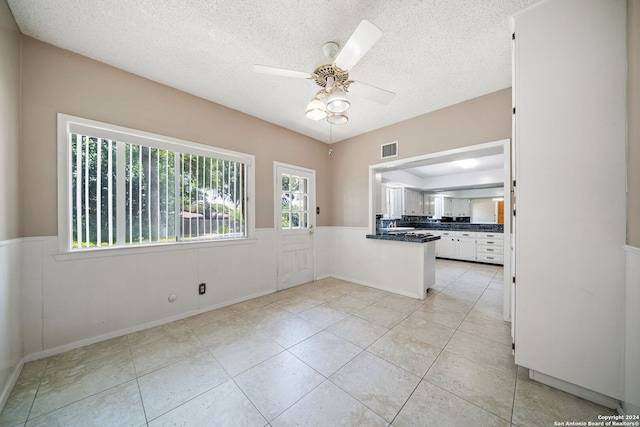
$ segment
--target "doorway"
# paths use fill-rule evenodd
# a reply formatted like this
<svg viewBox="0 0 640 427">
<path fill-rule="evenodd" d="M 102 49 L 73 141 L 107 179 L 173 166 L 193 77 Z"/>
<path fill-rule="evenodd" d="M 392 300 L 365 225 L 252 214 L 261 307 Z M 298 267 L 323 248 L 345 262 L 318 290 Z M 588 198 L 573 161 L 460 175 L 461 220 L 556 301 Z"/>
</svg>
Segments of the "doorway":
<svg viewBox="0 0 640 427">
<path fill-rule="evenodd" d="M 274 216 L 276 233 L 278 266 L 277 271 L 277 279 L 278 291 L 315 280 L 314 232 L 315 222 L 315 170 L 308 169 L 282 163 L 274 162 L 274 203 L 275 209 Z"/>
</svg>

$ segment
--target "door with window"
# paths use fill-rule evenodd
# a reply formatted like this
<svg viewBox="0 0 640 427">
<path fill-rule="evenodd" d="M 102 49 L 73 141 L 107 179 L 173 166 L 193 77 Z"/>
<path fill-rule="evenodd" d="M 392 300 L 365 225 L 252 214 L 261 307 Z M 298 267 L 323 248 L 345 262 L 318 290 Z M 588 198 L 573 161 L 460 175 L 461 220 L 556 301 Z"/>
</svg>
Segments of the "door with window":
<svg viewBox="0 0 640 427">
<path fill-rule="evenodd" d="M 275 186 L 275 227 L 277 234 L 278 279 L 278 289 L 284 289 L 314 280 L 315 276 L 313 243 L 315 220 L 315 171 L 275 162 L 274 166 Z"/>
</svg>

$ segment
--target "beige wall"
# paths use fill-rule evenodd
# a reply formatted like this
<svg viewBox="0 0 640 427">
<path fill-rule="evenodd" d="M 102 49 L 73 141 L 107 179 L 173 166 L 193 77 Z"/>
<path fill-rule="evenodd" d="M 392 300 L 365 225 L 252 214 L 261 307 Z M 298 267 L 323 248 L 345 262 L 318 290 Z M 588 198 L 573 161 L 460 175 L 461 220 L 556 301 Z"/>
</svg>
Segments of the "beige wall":
<svg viewBox="0 0 640 427">
<path fill-rule="evenodd" d="M 56 152 L 56 114 L 59 112 L 256 155 L 256 228 L 273 228 L 273 162 L 278 161 L 314 169 L 317 173 L 317 205 L 323 209 L 317 219 L 317 225 L 328 225 L 330 220 L 329 197 L 329 158 L 326 144 L 227 108 L 25 36 L 22 37 L 23 114 L 22 135 L 23 174 L 22 233 L 23 237 L 57 235 Z"/>
<path fill-rule="evenodd" d="M 0 5 L 0 240 L 12 239 L 20 236 L 19 146 L 20 80 L 20 33 L 6 2 L 1 0 Z"/>
<path fill-rule="evenodd" d="M 380 144 L 398 140 L 398 158 L 405 158 L 509 138 L 511 138 L 511 89 L 507 88 L 499 91 L 451 106 L 389 126 L 334 144 L 331 167 L 332 197 L 332 225 L 368 227 L 368 167 L 373 164 L 381 163 L 380 154 Z"/>
<path fill-rule="evenodd" d="M 627 244 L 640 248 L 640 0 L 628 0 L 628 32 L 627 36 L 628 44 L 628 90 L 627 131 L 628 150 L 627 191 Z"/>
</svg>

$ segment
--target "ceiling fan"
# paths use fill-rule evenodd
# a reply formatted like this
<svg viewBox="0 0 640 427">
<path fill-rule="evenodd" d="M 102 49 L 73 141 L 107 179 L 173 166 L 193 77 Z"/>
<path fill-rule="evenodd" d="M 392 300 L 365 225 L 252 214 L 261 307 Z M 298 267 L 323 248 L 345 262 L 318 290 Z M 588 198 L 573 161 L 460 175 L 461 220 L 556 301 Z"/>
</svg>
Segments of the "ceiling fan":
<svg viewBox="0 0 640 427">
<path fill-rule="evenodd" d="M 382 31 L 367 20 L 362 20 L 359 24 L 342 49 L 338 53 L 339 47 L 336 42 L 328 42 L 323 47 L 323 53 L 330 61 L 319 66 L 311 73 L 255 64 L 252 71 L 256 72 L 286 77 L 301 78 L 314 80 L 321 88 L 307 105 L 305 116 L 312 120 L 321 120 L 326 119 L 332 124 L 344 124 L 348 122 L 347 112 L 351 104 L 347 92 L 381 104 L 386 105 L 394 98 L 395 93 L 360 82 L 349 80 L 349 72 L 352 68 L 382 36 Z"/>
</svg>

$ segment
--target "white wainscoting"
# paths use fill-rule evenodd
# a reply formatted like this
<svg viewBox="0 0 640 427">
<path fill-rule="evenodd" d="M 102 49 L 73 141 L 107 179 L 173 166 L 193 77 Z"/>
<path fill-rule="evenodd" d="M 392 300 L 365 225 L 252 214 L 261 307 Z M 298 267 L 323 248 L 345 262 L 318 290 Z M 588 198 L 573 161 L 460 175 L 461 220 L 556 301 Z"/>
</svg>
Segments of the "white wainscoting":
<svg viewBox="0 0 640 427">
<path fill-rule="evenodd" d="M 320 279 L 328 277 L 332 275 L 330 259 L 331 231 L 333 227 L 316 227 L 315 232 L 314 243 L 315 265 L 315 278 Z"/>
<path fill-rule="evenodd" d="M 640 414 L 640 247 L 625 246 L 626 258 L 626 293 L 625 297 L 626 305 L 626 316 L 625 323 L 626 327 L 625 338 L 625 397 L 623 405 L 624 411 L 628 414 Z"/>
<path fill-rule="evenodd" d="M 56 260 L 57 238 L 24 238 L 22 285 L 24 290 L 22 297 L 25 348 L 23 353 L 28 361 L 171 321 L 273 292 L 276 288 L 275 234 L 274 229 L 258 229 L 255 242 L 235 245 L 196 247 L 121 255 L 75 259 Z M 198 295 L 198 284 L 204 282 L 207 286 L 205 296 Z M 175 302 L 168 302 L 171 294 L 176 296 Z"/>
<path fill-rule="evenodd" d="M 3 407 L 22 367 L 23 350 L 22 345 L 22 333 L 20 303 L 21 295 L 21 246 L 23 242 L 19 239 L 0 242 L 0 408 Z"/>
</svg>

